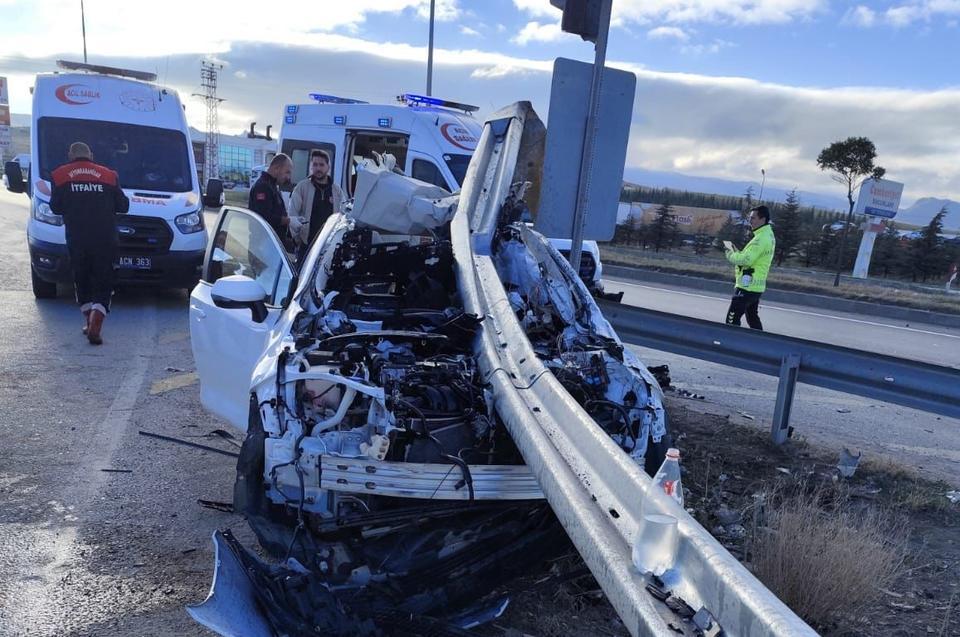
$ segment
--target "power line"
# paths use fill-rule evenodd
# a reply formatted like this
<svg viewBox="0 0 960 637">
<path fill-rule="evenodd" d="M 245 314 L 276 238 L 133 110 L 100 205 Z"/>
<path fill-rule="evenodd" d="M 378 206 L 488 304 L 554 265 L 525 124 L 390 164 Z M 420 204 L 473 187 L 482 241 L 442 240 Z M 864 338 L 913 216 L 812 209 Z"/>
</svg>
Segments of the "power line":
<svg viewBox="0 0 960 637">
<path fill-rule="evenodd" d="M 204 60 L 201 64 L 201 86 L 205 93 L 192 93 L 193 96 L 204 98 L 207 108 L 205 154 L 205 163 L 204 170 L 206 179 L 219 178 L 219 134 L 218 111 L 219 103 L 225 101 L 224 98 L 217 97 L 217 84 L 219 70 L 223 68 L 222 64 L 217 64 Z"/>
</svg>

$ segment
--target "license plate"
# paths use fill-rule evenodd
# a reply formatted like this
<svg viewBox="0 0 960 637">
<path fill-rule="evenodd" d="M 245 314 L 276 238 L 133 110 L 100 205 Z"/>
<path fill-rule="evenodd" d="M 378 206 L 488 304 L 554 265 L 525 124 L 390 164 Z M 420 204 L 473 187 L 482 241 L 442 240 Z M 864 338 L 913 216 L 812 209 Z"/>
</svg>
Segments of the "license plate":
<svg viewBox="0 0 960 637">
<path fill-rule="evenodd" d="M 152 260 L 150 257 L 134 256 L 119 256 L 117 265 L 120 269 L 131 269 L 148 270 L 152 268 Z"/>
</svg>

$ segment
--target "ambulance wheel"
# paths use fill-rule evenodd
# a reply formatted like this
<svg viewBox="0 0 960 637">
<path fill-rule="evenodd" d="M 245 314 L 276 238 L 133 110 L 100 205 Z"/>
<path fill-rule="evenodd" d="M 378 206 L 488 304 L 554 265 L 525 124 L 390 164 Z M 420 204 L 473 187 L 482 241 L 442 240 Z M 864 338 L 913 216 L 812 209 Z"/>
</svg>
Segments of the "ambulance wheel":
<svg viewBox="0 0 960 637">
<path fill-rule="evenodd" d="M 57 295 L 57 287 L 56 283 L 46 281 L 39 277 L 31 267 L 31 278 L 33 294 L 38 299 L 46 299 L 55 298 Z"/>
</svg>

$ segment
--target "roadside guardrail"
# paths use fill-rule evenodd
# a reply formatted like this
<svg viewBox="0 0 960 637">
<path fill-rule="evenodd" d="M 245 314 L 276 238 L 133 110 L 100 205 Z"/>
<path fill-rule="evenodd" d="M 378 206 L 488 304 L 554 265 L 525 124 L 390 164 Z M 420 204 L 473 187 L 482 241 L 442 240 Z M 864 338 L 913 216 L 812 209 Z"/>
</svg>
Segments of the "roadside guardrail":
<svg viewBox="0 0 960 637">
<path fill-rule="evenodd" d="M 725 635 L 732 637 L 813 637 L 817 634 L 770 591 L 682 508 L 654 485 L 641 466 L 620 449 L 539 360 L 513 311 L 490 255 L 500 209 L 511 185 L 526 180 L 522 140 L 542 138 L 543 128 L 529 104 L 524 102 L 492 115 L 486 124 L 465 181 L 452 227 L 457 276 L 466 311 L 485 316 L 479 355 L 480 365 L 496 396 L 495 406 L 561 524 L 632 636 Z M 642 516 L 653 511 L 677 518 L 679 542 L 669 591 L 700 616 L 699 632 L 683 625 L 650 578 L 632 565 L 631 548 Z"/>
<path fill-rule="evenodd" d="M 791 431 L 789 422 L 796 384 L 799 382 L 960 419 L 960 369 L 925 363 L 792 337 L 754 330 L 637 307 L 600 301 L 600 305 L 606 318 L 625 342 L 737 368 L 779 377 L 771 435 L 776 445 L 785 442 Z"/>
</svg>

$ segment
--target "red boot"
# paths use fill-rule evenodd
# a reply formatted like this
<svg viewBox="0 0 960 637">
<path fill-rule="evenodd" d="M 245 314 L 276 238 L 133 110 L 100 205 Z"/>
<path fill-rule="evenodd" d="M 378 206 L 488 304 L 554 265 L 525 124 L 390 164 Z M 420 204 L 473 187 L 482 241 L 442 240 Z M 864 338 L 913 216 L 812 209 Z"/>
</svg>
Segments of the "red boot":
<svg viewBox="0 0 960 637">
<path fill-rule="evenodd" d="M 99 309 L 95 308 L 91 310 L 89 320 L 87 332 L 87 337 L 90 344 L 97 345 L 101 345 L 103 342 L 101 335 L 102 325 L 106 314 Z"/>
</svg>

